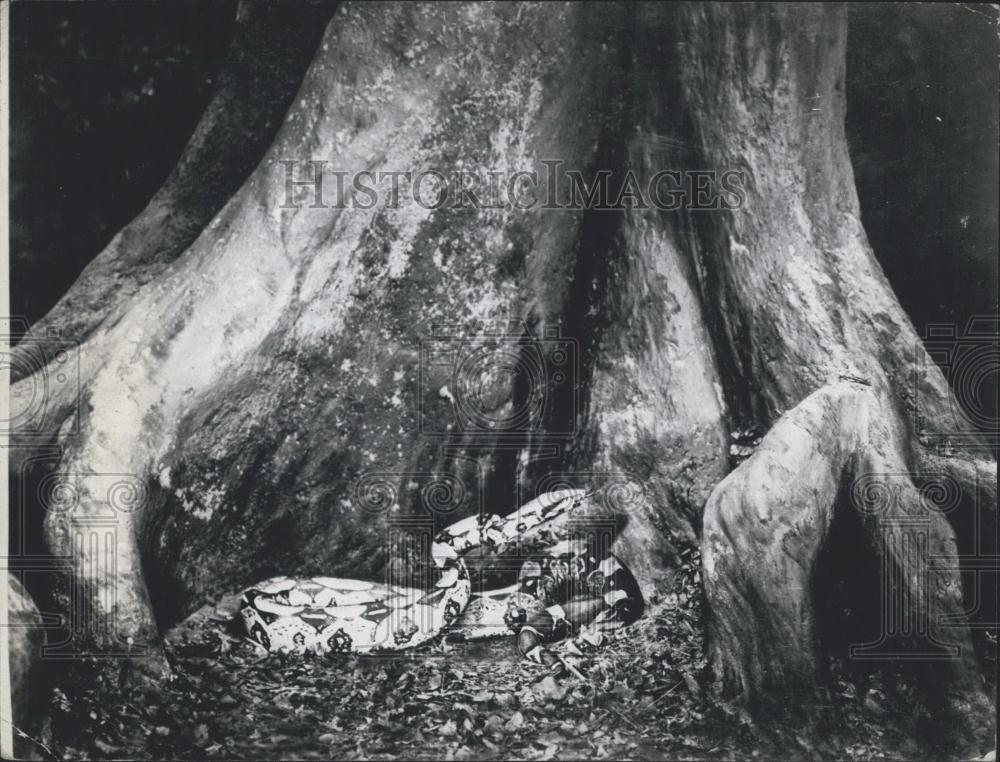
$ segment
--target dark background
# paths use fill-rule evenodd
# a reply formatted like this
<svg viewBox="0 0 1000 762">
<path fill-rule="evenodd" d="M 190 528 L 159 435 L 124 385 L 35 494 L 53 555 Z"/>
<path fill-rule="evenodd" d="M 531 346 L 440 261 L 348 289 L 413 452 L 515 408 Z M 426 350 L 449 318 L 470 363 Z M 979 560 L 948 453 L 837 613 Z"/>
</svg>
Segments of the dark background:
<svg viewBox="0 0 1000 762">
<path fill-rule="evenodd" d="M 11 273 L 13 314 L 35 322 L 63 295 L 89 260 L 145 205 L 173 167 L 209 98 L 233 32 L 236 2 L 14 2 L 11 8 Z M 996 10 L 986 6 L 954 5 L 852 4 L 847 59 L 848 133 L 864 224 L 875 252 L 902 303 L 921 333 L 928 324 L 950 322 L 961 331 L 972 315 L 997 315 L 998 95 Z"/>
<path fill-rule="evenodd" d="M 85 265 L 145 206 L 173 168 L 209 100 L 234 30 L 236 2 L 173 0 L 166 2 L 38 2 L 22 0 L 11 5 L 10 57 L 11 213 L 11 313 L 34 322 L 44 315 L 69 288 Z"/>
<path fill-rule="evenodd" d="M 998 148 L 1000 137 L 997 10 L 984 5 L 857 3 L 850 6 L 847 58 L 847 132 L 865 229 L 875 253 L 901 301 L 919 330 L 930 322 L 956 322 L 962 326 L 971 315 L 997 315 L 998 241 Z"/>
</svg>

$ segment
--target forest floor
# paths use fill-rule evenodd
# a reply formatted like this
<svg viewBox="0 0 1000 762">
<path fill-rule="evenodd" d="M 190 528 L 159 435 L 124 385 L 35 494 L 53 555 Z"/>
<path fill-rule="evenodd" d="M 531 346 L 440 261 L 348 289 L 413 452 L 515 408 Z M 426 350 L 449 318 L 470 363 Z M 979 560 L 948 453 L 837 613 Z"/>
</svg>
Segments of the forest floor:
<svg viewBox="0 0 1000 762">
<path fill-rule="evenodd" d="M 649 607 L 646 616 L 578 666 L 584 678 L 567 673 L 558 677 L 518 657 L 512 638 L 457 645 L 444 642 L 407 654 L 373 657 L 309 657 L 269 654 L 237 632 L 232 623 L 234 597 L 203 608 L 168 635 L 168 654 L 175 676 L 154 691 L 123 693 L 107 669 L 77 670 L 74 684 L 56 690 L 55 710 L 36 752 L 41 757 L 70 758 L 239 759 L 720 759 L 912 759 L 926 756 L 898 721 L 900 715 L 915 715 L 913 697 L 888 690 L 875 677 L 862 684 L 835 676 L 829 724 L 836 731 L 817 741 L 817 732 L 793 727 L 765 737 L 746 716 L 713 700 L 704 689 L 703 611 L 697 551 L 691 551 L 675 593 Z"/>
</svg>

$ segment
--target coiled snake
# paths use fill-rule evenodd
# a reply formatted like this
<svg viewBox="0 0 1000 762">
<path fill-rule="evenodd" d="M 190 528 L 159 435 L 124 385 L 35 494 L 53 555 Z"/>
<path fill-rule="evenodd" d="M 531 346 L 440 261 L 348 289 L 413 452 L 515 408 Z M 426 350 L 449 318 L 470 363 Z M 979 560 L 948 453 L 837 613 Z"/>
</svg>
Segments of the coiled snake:
<svg viewBox="0 0 1000 762">
<path fill-rule="evenodd" d="M 633 622 L 643 611 L 643 598 L 634 577 L 617 557 L 609 553 L 600 558 L 582 542 L 563 541 L 548 549 L 541 558 L 524 562 L 515 586 L 475 595 L 463 556 L 474 547 L 501 548 L 536 526 L 549 522 L 581 505 L 587 495 L 584 490 L 562 490 L 541 495 L 508 517 L 466 518 L 439 532 L 430 550 L 437 578 L 430 590 L 335 577 L 275 577 L 245 590 L 240 601 L 240 616 L 249 637 L 270 651 L 362 653 L 397 652 L 423 644 L 448 629 L 451 635 L 471 640 L 516 632 L 519 650 L 526 658 L 548 665 L 560 661 L 543 646 L 579 632 L 565 647 L 576 653 L 598 646 L 609 629 Z"/>
</svg>

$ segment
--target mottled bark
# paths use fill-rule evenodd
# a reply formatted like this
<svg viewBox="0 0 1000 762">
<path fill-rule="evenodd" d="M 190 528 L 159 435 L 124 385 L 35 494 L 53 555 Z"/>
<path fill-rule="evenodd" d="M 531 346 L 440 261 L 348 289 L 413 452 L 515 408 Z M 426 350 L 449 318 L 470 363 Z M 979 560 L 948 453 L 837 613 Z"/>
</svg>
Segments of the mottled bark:
<svg viewBox="0 0 1000 762">
<path fill-rule="evenodd" d="M 43 667 L 42 650 L 45 639 L 42 618 L 36 605 L 19 580 L 8 572 L 6 581 L 7 587 L 7 613 L 2 633 L 8 660 L 11 715 L 2 717 L 2 721 L 12 725 L 16 753 L 25 757 L 36 752 L 19 733 L 31 734 L 37 731 L 40 711 L 45 706 L 46 696 L 45 685 L 47 676 Z"/>
<path fill-rule="evenodd" d="M 774 426 L 757 453 L 717 487 L 705 508 L 705 583 L 712 614 L 709 636 L 723 692 L 784 701 L 788 691 L 810 693 L 815 682 L 813 571 L 834 510 L 858 509 L 839 497 L 842 479 L 902 480 L 904 491 L 891 510 L 865 520 L 868 537 L 857 539 L 880 552 L 881 533 L 902 531 L 894 522 L 900 513 L 928 519 L 932 563 L 946 592 L 920 590 L 932 598 L 933 616 L 964 618 L 955 532 L 941 512 L 928 509 L 914 484 L 946 472 L 970 499 L 979 482 L 957 458 L 943 460 L 921 441 L 976 429 L 962 416 L 940 371 L 933 365 L 875 261 L 862 229 L 844 133 L 844 82 L 845 8 L 833 6 L 810 8 L 689 5 L 682 14 L 681 76 L 692 125 L 706 168 L 743 167 L 749 180 L 747 203 L 737 210 L 701 216 L 695 221 L 700 278 L 718 353 L 728 359 L 722 379 L 733 420 L 765 430 Z M 989 704 L 976 671 L 969 630 L 961 625 L 943 634 L 930 627 L 940 641 L 961 644 L 961 657 L 938 665 L 950 710 L 958 714 L 965 732 L 989 736 Z M 975 511 L 995 527 L 995 503 L 964 502 L 967 522 Z M 989 475 L 989 450 L 975 440 L 968 454 Z M 916 573 L 913 557 L 892 558 L 907 579 Z M 846 377 L 865 381 L 853 391 L 837 381 Z"/>
<path fill-rule="evenodd" d="M 212 98 L 173 171 L 143 211 L 121 231 L 87 267 L 72 288 L 32 330 L 36 337 L 55 331 L 74 341 L 82 341 L 107 319 L 120 311 L 142 286 L 158 277 L 165 268 L 185 251 L 245 181 L 273 140 L 313 55 L 324 25 L 337 6 L 332 2 L 306 2 L 293 5 L 264 2 L 239 5 L 235 32 Z M 14 381 L 35 368 L 32 359 L 13 364 Z"/>
<path fill-rule="evenodd" d="M 442 496 L 422 492 L 437 481 L 456 488 L 432 520 L 440 524 L 479 509 L 503 513 L 555 480 L 641 484 L 613 508 L 626 514 L 618 547 L 647 590 L 655 594 L 671 561 L 670 536 L 702 537 L 714 659 L 723 693 L 775 697 L 810 687 L 816 672 L 810 581 L 847 473 L 947 468 L 968 487 L 969 467 L 946 462 L 920 444 L 913 409 L 918 399 L 925 433 L 940 435 L 956 424 L 954 400 L 893 295 L 864 238 L 843 134 L 844 10 L 840 7 L 695 5 L 358 5 L 345 5 L 331 21 L 281 131 L 258 168 L 192 244 L 117 302 L 115 317 L 82 330 L 79 435 L 64 425 L 76 398 L 57 400 L 45 428 L 65 447 L 53 473 L 78 486 L 77 516 L 96 517 L 109 501 L 94 474 L 132 474 L 148 490 L 140 510 L 116 514 L 121 539 L 113 569 L 77 550 L 76 563 L 88 585 L 116 592 L 112 615 L 122 632 L 144 640 L 195 608 L 201 599 L 275 573 L 378 574 L 385 560 L 386 515 L 416 514 Z M 743 171 L 747 197 L 736 210 L 425 208 L 404 195 L 394 207 L 384 193 L 373 207 L 322 208 L 306 189 L 297 208 L 284 196 L 288 158 L 300 179 L 315 158 L 343 172 L 451 170 L 459 166 L 546 173 L 548 159 L 585 174 L 609 168 L 614 188 L 631 168 L 642 182 L 660 169 Z M 423 433 L 451 417 L 451 369 L 428 365 L 423 350 L 439 325 L 513 324 L 512 340 L 494 342 L 468 378 L 499 419 L 525 403 L 525 381 L 495 371 L 507 354 L 550 353 L 570 341 L 579 357 L 579 371 L 530 414 L 515 442 L 456 426 L 437 439 Z M 984 733 L 984 697 L 967 658 L 942 667 L 965 733 Z M 727 478 L 729 430 L 773 427 L 758 453 Z M 65 512 L 48 512 L 47 538 L 54 551 L 71 547 Z M 954 561 L 953 532 L 945 519 L 933 522 L 933 545 Z M 97 269 L 66 297 L 92 292 Z M 947 613 L 959 612 L 955 590 L 939 598 Z M 968 645 L 968 628 L 959 621 L 956 638 Z M 782 542 L 796 528 L 791 556 Z M 328 176 L 327 200 L 338 196 Z"/>
<path fill-rule="evenodd" d="M 853 511 L 863 532 L 830 550 L 859 560 L 873 553 L 890 573 L 867 580 L 884 598 L 886 618 L 868 627 L 874 638 L 851 644 L 855 656 L 906 654 L 916 668 L 934 664 L 931 686 L 949 719 L 974 732 L 965 742 L 987 741 L 990 725 L 978 727 L 977 716 L 988 716 L 991 709 L 984 693 L 974 647 L 965 619 L 968 608 L 957 561 L 959 541 L 949 521 L 949 512 L 977 512 L 996 529 L 985 503 L 996 495 L 993 463 L 943 459 L 915 470 L 910 464 L 909 436 L 886 398 L 867 385 L 843 380 L 820 388 L 779 419 L 753 455 L 716 486 L 705 508 L 703 554 L 706 591 L 712 610 L 710 636 L 715 671 L 724 695 L 750 699 L 756 706 L 800 713 L 821 702 L 823 670 L 813 644 L 822 636 L 816 629 L 817 608 L 829 602 L 816 598 L 818 554 L 825 545 L 836 512 Z M 989 595 L 981 589 L 979 603 L 989 609 Z"/>
</svg>

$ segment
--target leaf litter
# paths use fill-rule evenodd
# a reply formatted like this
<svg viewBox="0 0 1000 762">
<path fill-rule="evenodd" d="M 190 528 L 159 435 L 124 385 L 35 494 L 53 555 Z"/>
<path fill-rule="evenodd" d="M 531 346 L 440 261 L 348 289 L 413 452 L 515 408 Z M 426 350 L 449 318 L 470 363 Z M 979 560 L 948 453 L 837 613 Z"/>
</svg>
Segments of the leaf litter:
<svg viewBox="0 0 1000 762">
<path fill-rule="evenodd" d="M 836 698 L 843 706 L 850 738 L 810 745 L 795 728 L 777 742 L 759 733 L 745 712 L 712 699 L 707 691 L 700 561 L 697 548 L 684 549 L 673 593 L 650 601 L 645 618 L 620 632 L 594 654 L 573 660 L 583 679 L 566 672 L 560 675 L 520 658 L 512 638 L 461 644 L 440 642 L 406 653 L 378 656 L 299 656 L 268 653 L 233 628 L 234 596 L 204 607 L 168 633 L 165 644 L 174 679 L 137 693 L 125 691 L 105 663 L 83 661 L 61 681 L 45 735 L 44 757 L 146 757 L 172 759 L 537 759 L 582 758 L 615 759 L 753 759 L 785 754 L 859 759 L 908 757 L 915 749 L 891 730 L 872 723 L 893 711 L 879 686 L 858 687 L 843 675 L 836 678 Z"/>
</svg>

